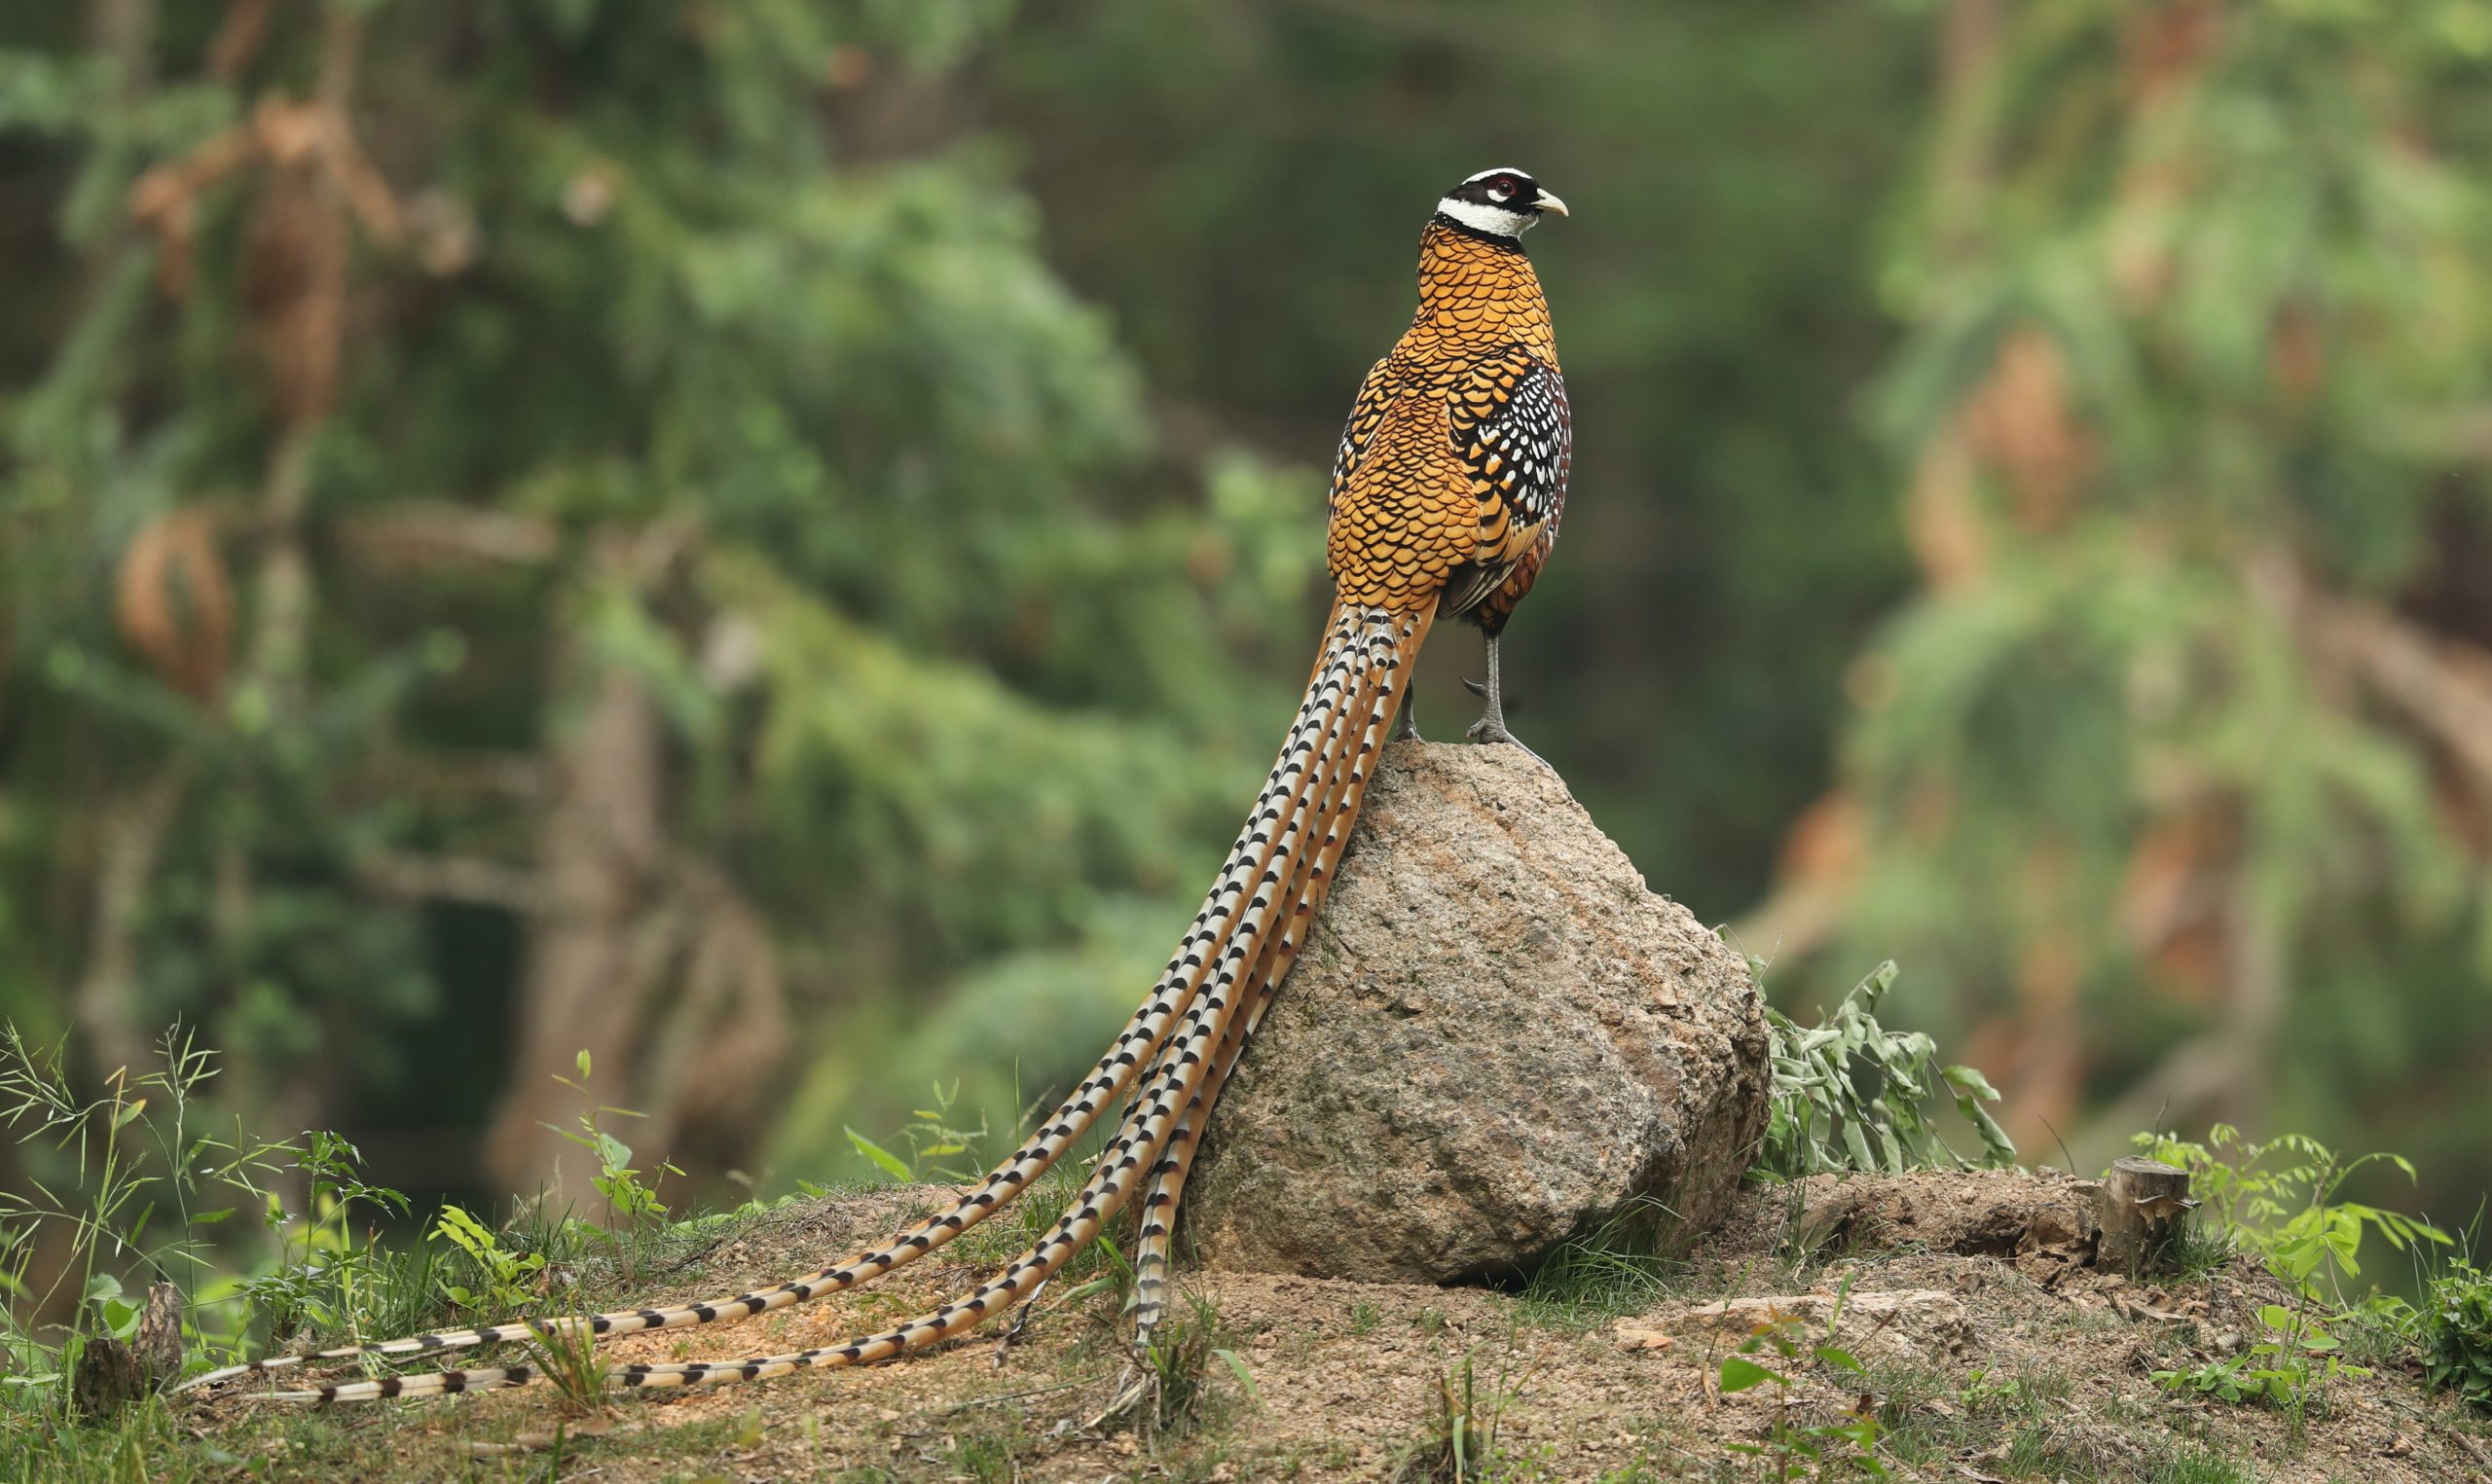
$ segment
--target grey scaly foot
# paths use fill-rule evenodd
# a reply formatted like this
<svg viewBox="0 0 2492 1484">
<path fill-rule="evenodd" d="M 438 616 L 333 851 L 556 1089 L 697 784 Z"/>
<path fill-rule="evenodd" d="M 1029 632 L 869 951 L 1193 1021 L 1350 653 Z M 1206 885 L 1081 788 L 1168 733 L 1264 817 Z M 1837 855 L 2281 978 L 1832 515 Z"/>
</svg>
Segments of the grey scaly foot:
<svg viewBox="0 0 2492 1484">
<path fill-rule="evenodd" d="M 1388 743 L 1404 742 L 1424 742 L 1415 725 L 1415 706 L 1414 686 L 1406 686 L 1394 728 L 1388 739 Z"/>
<path fill-rule="evenodd" d="M 1486 639 L 1486 658 L 1487 679 L 1484 685 L 1465 679 L 1464 684 L 1484 699 L 1485 706 L 1483 716 L 1466 731 L 1466 738 L 1475 742 L 1512 745 L 1544 767 L 1549 766 L 1506 728 L 1503 712 L 1498 637 L 1491 636 Z"/>
<path fill-rule="evenodd" d="M 1466 730 L 1466 738 L 1475 743 L 1510 745 L 1521 751 L 1534 762 L 1544 767 L 1548 764 L 1504 727 L 1501 715 L 1492 710 Z"/>
</svg>

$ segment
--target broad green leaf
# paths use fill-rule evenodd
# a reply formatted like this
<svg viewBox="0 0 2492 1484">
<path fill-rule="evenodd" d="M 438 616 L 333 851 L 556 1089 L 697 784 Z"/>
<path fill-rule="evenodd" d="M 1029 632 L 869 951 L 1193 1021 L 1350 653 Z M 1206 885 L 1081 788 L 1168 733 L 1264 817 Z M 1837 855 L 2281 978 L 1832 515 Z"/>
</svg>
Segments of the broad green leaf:
<svg viewBox="0 0 2492 1484">
<path fill-rule="evenodd" d="M 1733 1394 L 1745 1391 L 1765 1382 L 1781 1380 L 1777 1374 L 1751 1360 L 1737 1356 L 1724 1358 L 1720 1365 L 1718 1381 L 1719 1392 Z"/>
<path fill-rule="evenodd" d="M 898 1180 L 909 1183 L 914 1177 L 908 1165 L 898 1158 L 851 1127 L 843 1125 L 844 1132 L 858 1152 Z"/>
</svg>

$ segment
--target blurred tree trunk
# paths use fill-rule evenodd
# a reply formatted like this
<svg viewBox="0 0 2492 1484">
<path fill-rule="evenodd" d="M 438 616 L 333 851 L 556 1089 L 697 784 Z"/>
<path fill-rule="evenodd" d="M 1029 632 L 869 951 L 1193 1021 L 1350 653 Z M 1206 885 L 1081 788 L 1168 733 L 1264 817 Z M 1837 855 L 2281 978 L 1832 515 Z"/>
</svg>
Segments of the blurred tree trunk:
<svg viewBox="0 0 2492 1484">
<path fill-rule="evenodd" d="M 527 1195 L 544 1187 L 580 1200 L 595 1159 L 565 1137 L 589 1102 L 632 1111 L 605 1119 L 605 1129 L 634 1147 L 644 1182 L 663 1162 L 683 1159 L 705 1181 L 747 1162 L 768 1126 L 768 1092 L 787 1053 L 781 973 L 768 923 L 722 870 L 670 833 L 665 721 L 645 680 L 623 666 L 596 657 L 589 635 L 574 629 L 556 664 L 550 694 L 588 697 L 576 721 L 548 724 L 556 793 L 539 837 L 534 915 L 518 995 L 518 1047 L 487 1149 L 488 1171 L 508 1189 Z M 594 560 L 600 581 L 633 595 L 657 583 L 686 543 L 682 529 L 662 525 L 634 539 L 608 535 Z M 591 1059 L 592 1094 L 566 1087 L 583 1052 Z"/>
<path fill-rule="evenodd" d="M 489 1173 L 510 1190 L 528 1194 L 549 1183 L 576 1198 L 594 1167 L 554 1130 L 573 1125 L 582 1097 L 552 1079 L 575 1074 L 576 1057 L 585 1051 L 606 1096 L 625 1099 L 629 1090 L 617 1082 L 635 1062 L 653 977 L 648 911 L 655 901 L 664 849 L 660 716 L 642 681 L 611 665 L 590 679 L 579 672 L 590 663 L 576 634 L 561 656 L 551 693 L 562 697 L 585 683 L 590 695 L 584 715 L 550 743 L 556 793 L 539 837 L 539 881 L 549 908 L 534 921 L 519 990 L 516 1049 L 505 1098 L 486 1145 Z"/>
</svg>

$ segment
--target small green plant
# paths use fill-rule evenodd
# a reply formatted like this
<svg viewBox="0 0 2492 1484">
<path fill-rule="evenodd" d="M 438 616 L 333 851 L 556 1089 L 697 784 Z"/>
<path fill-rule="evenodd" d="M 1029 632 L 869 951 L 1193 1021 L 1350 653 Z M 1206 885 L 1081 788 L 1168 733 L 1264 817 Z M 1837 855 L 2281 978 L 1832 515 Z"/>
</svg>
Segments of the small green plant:
<svg viewBox="0 0 2492 1484">
<path fill-rule="evenodd" d="M 1978 1412 L 1997 1409 L 2017 1409 L 2030 1398 L 2028 1384 L 2017 1377 L 1996 1378 L 1987 1368 L 1976 1368 L 1970 1372 L 1965 1385 L 1958 1392 L 1959 1399 L 1967 1411 Z"/>
<path fill-rule="evenodd" d="M 1982 1105 L 1999 1096 L 1979 1070 L 1964 1065 L 1938 1065 L 1934 1040 L 1924 1033 L 1888 1032 L 1874 1013 L 1899 974 L 1895 964 L 1887 960 L 1856 985 L 1819 1026 L 1807 1028 L 1769 1006 L 1767 1010 L 1772 1072 L 1769 1128 L 1750 1173 L 1771 1179 L 1796 1179 L 1830 1170 L 1897 1174 L 1916 1169 L 2001 1168 L 2015 1163 L 2014 1144 Z M 1978 1161 L 1958 1154 L 1938 1133 L 1930 1104 L 1943 1087 L 1983 1143 Z"/>
<path fill-rule="evenodd" d="M 599 1103 L 589 1090 L 593 1060 L 585 1048 L 575 1055 L 576 1080 L 556 1073 L 555 1080 L 580 1094 L 584 1104 L 572 1128 L 543 1125 L 558 1136 L 589 1151 L 597 1159 L 598 1171 L 590 1182 L 606 1203 L 608 1219 L 603 1228 L 577 1229 L 580 1223 L 565 1222 L 566 1235 L 598 1243 L 608 1248 L 620 1277 L 628 1284 L 636 1281 L 642 1241 L 665 1224 L 669 1207 L 658 1197 L 658 1186 L 668 1175 L 682 1176 L 682 1170 L 661 1161 L 653 1177 L 646 1177 L 634 1163 L 635 1151 L 605 1127 L 606 1117 L 643 1117 L 638 1110 Z"/>
<path fill-rule="evenodd" d="M 591 1054 L 583 1048 L 574 1058 L 579 1080 L 556 1074 L 554 1080 L 581 1094 L 584 1105 L 572 1128 L 544 1125 L 562 1138 L 590 1151 L 598 1158 L 599 1174 L 590 1182 L 608 1205 L 609 1227 L 619 1231 L 636 1231 L 648 1224 L 662 1222 L 669 1209 L 657 1196 L 657 1187 L 669 1174 L 680 1177 L 684 1172 L 668 1162 L 658 1165 L 656 1177 L 645 1180 L 633 1162 L 634 1150 L 603 1127 L 603 1119 L 613 1116 L 637 1118 L 646 1116 L 637 1110 L 597 1103 L 588 1086 L 592 1070 Z"/>
<path fill-rule="evenodd" d="M 2424 1303 L 2416 1315 L 2414 1326 L 2423 1350 L 2426 1375 L 2433 1385 L 2451 1391 L 2479 1409 L 2492 1412 L 2492 1277 L 2463 1258 L 2452 1259 L 2429 1283 Z"/>
<path fill-rule="evenodd" d="M 2144 1476 L 2144 1484 L 2254 1484 L 2252 1477 L 2240 1465 L 2201 1447 L 2186 1446 L 2159 1462 L 2151 1475 Z"/>
<path fill-rule="evenodd" d="M 2262 1305 L 2257 1314 L 2267 1335 L 2240 1356 L 2189 1368 L 2152 1371 L 2150 1376 L 2168 1390 L 2195 1392 L 2235 1404 L 2264 1400 L 2287 1414 L 2298 1428 L 2324 1384 L 2341 1377 L 2367 1377 L 2371 1372 L 2338 1357 L 2339 1341 L 2313 1316 L 2279 1305 Z"/>
<path fill-rule="evenodd" d="M 1392 1476 L 1397 1484 L 1459 1484 L 1486 1476 L 1499 1463 L 1499 1422 L 1515 1395 L 1501 1387 L 1491 1388 L 1484 1401 L 1477 1385 L 1474 1359 L 1467 1354 L 1456 1369 L 1441 1377 L 1435 1412 L 1421 1437 L 1403 1454 Z"/>
<path fill-rule="evenodd" d="M 554 1392 L 573 1410 L 592 1413 L 605 1410 L 611 1401 L 608 1387 L 611 1364 L 585 1324 L 562 1324 L 531 1332 L 526 1343 L 531 1357 Z"/>
<path fill-rule="evenodd" d="M 932 1088 L 933 1107 L 912 1109 L 912 1121 L 903 1126 L 898 1137 L 910 1149 L 904 1158 L 844 1124 L 844 1133 L 859 1154 L 902 1183 L 924 1183 L 934 1179 L 963 1184 L 977 1179 L 982 1172 L 962 1161 L 962 1156 L 971 1156 L 989 1133 L 983 1115 L 975 1129 L 957 1128 L 952 1122 L 961 1085 L 957 1080 L 947 1088 L 937 1080 Z"/>
<path fill-rule="evenodd" d="M 1170 1315 L 1155 1330 L 1140 1357 L 1146 1371 L 1144 1394 L 1150 1403 L 1139 1413 L 1144 1434 L 1154 1439 L 1185 1436 L 1207 1416 L 1211 1398 L 1212 1364 L 1216 1360 L 1237 1381 L 1246 1397 L 1260 1407 L 1262 1395 L 1237 1350 L 1224 1343 L 1228 1337 L 1216 1309 L 1207 1298 L 1191 1295 L 1186 1313 Z"/>
<path fill-rule="evenodd" d="M 2233 1125 L 2216 1124 L 2204 1144 L 2146 1133 L 2134 1136 L 2132 1142 L 2149 1157 L 2190 1172 L 2192 1192 L 2201 1203 L 2195 1219 L 2234 1246 L 2254 1253 L 2307 1299 L 2330 1298 L 2339 1312 L 2351 1307 L 2342 1280 L 2361 1276 L 2360 1254 L 2366 1231 L 2375 1234 L 2399 1251 L 2408 1251 L 2426 1244 L 2448 1247 L 2453 1240 L 2435 1226 L 2401 1213 L 2338 1198 L 2346 1179 L 2371 1163 L 2387 1164 L 2414 1180 L 2415 1167 L 2401 1155 L 2377 1151 L 2346 1162 L 2314 1138 L 2289 1133 L 2265 1141 L 2246 1140 Z"/>
<path fill-rule="evenodd" d="M 432 1231 L 465 1256 L 472 1277 L 470 1285 L 441 1282 L 440 1291 L 461 1310 L 487 1310 L 496 1314 L 511 1313 L 538 1297 L 531 1281 L 545 1268 L 545 1259 L 539 1252 L 518 1253 L 503 1248 L 496 1233 L 458 1205 L 445 1205 Z"/>
<path fill-rule="evenodd" d="M 1760 1458 L 1777 1482 L 1839 1469 L 1883 1480 L 1891 1475 L 1875 1454 L 1883 1429 L 1863 1397 L 1863 1404 L 1829 1421 L 1791 1422 L 1790 1394 L 1805 1367 L 1822 1367 L 1855 1378 L 1865 1373 L 1858 1359 L 1835 1343 L 1850 1288 L 1849 1277 L 1838 1291 L 1822 1336 L 1812 1338 L 1802 1318 L 1774 1311 L 1758 1321 L 1735 1352 L 1721 1360 L 1716 1378 L 1719 1391 L 1727 1395 L 1768 1384 L 1777 1387 L 1784 1399 L 1765 1442 L 1727 1444 L 1732 1452 Z"/>
</svg>

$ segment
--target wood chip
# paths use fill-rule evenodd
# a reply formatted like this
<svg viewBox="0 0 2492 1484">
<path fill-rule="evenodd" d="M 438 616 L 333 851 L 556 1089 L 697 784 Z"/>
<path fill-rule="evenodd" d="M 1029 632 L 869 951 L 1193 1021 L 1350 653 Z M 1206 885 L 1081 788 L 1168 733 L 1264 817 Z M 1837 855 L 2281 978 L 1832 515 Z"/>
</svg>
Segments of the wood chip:
<svg viewBox="0 0 2492 1484">
<path fill-rule="evenodd" d="M 468 1457 L 482 1459 L 546 1452 L 563 1442 L 606 1434 L 614 1427 L 612 1418 L 599 1417 L 567 1424 L 555 1430 L 524 1432 L 508 1443 L 470 1441 L 464 1446 Z"/>
<path fill-rule="evenodd" d="M 2133 1321 L 2164 1322 L 2183 1322 L 2190 1318 L 2186 1314 L 2160 1309 L 2130 1298 L 2125 1294 L 2115 1292 L 2109 1296 L 2112 1307 L 2123 1317 Z"/>
</svg>

